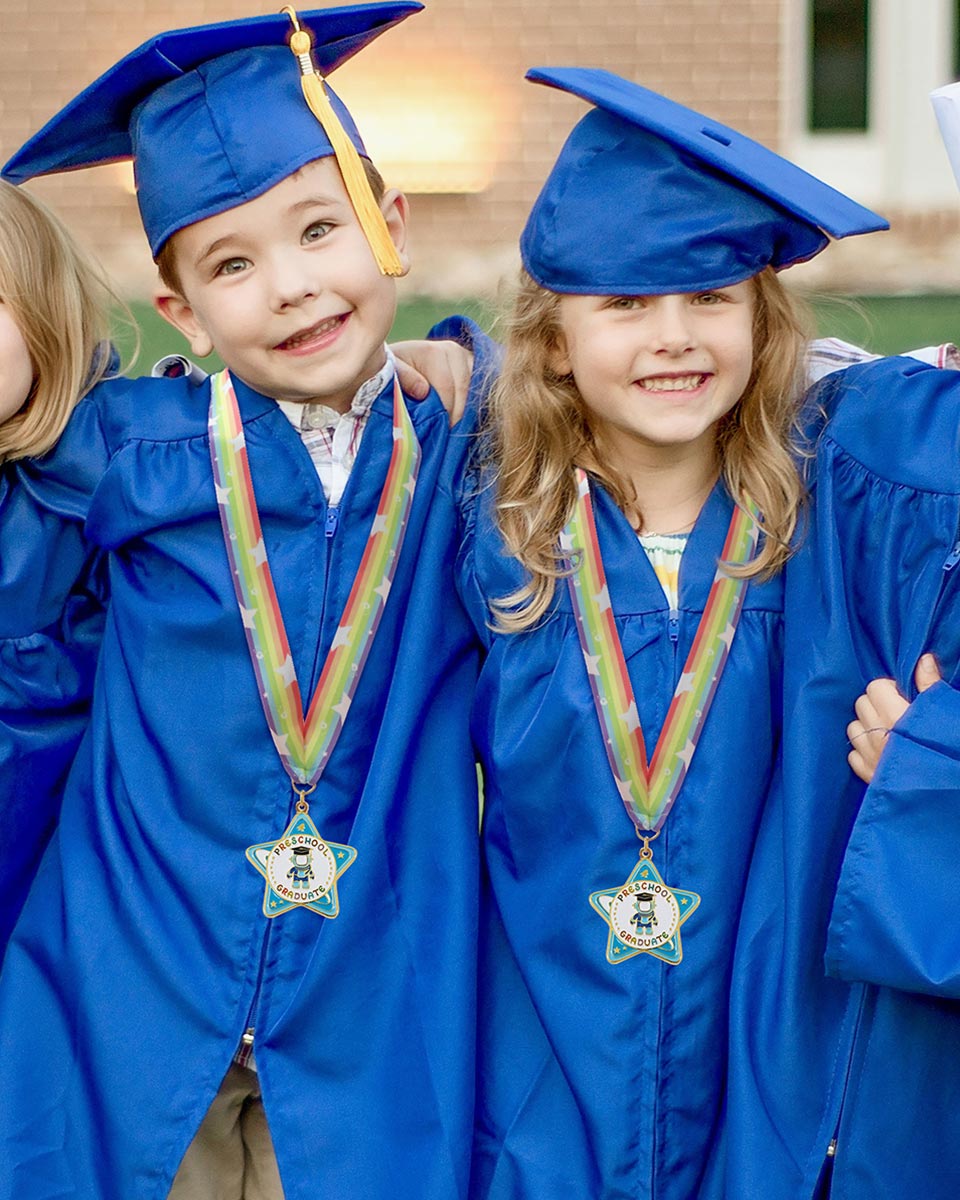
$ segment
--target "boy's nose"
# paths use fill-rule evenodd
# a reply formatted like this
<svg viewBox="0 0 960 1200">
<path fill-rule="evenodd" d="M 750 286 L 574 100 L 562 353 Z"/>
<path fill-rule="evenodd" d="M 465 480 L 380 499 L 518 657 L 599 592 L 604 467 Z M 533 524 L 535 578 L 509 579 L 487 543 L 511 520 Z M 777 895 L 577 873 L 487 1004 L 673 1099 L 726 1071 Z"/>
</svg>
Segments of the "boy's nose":
<svg viewBox="0 0 960 1200">
<path fill-rule="evenodd" d="M 321 289 L 315 265 L 296 255 L 276 261 L 272 266 L 271 277 L 271 295 L 273 307 L 278 311 L 292 307 L 296 307 L 318 295 Z"/>
</svg>

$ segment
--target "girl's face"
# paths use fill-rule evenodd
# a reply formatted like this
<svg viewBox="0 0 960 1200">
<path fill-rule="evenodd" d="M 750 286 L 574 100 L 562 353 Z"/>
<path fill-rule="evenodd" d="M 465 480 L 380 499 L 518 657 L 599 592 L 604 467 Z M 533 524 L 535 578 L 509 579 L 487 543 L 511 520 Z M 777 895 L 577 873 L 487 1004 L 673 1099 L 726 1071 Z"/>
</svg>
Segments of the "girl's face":
<svg viewBox="0 0 960 1200">
<path fill-rule="evenodd" d="M 34 371 L 26 344 L 8 306 L 0 298 L 0 423 L 18 412 L 27 400 L 33 383 Z"/>
<path fill-rule="evenodd" d="M 753 357 L 754 284 L 749 281 L 706 292 L 647 296 L 561 296 L 559 310 L 560 340 L 550 365 L 560 374 L 572 374 L 599 442 L 628 453 L 631 448 L 652 450 L 655 456 L 684 447 L 713 451 L 717 422 L 739 401 L 750 379 Z"/>
</svg>

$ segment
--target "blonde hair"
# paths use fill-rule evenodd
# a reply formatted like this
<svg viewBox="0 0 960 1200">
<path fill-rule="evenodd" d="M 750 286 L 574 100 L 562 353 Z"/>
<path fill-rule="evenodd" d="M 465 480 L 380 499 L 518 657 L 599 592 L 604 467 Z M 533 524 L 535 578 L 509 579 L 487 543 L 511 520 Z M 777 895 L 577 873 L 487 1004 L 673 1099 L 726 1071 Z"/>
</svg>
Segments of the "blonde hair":
<svg viewBox="0 0 960 1200">
<path fill-rule="evenodd" d="M 0 425 L 0 461 L 40 455 L 51 449 L 61 435 L 78 400 L 107 374 L 112 352 L 109 341 L 111 304 L 118 303 L 106 281 L 59 221 L 39 200 L 19 188 L 0 180 L 0 294 L 24 340 L 34 370 L 33 384 L 23 408 Z"/>
<path fill-rule="evenodd" d="M 525 586 L 492 603 L 497 630 L 516 633 L 535 625 L 551 606 L 557 579 L 569 575 L 569 565 L 558 552 L 558 537 L 572 514 L 576 493 L 573 466 L 580 466 L 601 483 L 625 512 L 637 510 L 632 484 L 602 460 L 574 377 L 558 375 L 550 365 L 558 345 L 560 296 L 541 287 L 522 270 L 512 315 L 508 318 L 504 367 L 491 399 L 488 420 L 489 452 L 496 465 L 496 515 L 507 549 L 531 575 Z M 753 370 L 742 398 L 718 424 L 717 447 L 722 477 L 731 496 L 738 502 L 749 496 L 764 514 L 762 550 L 750 564 L 730 573 L 763 579 L 774 575 L 788 559 L 806 491 L 794 461 L 799 448 L 798 409 L 801 396 L 804 353 L 810 323 L 806 306 L 791 296 L 770 267 L 754 277 Z"/>
</svg>

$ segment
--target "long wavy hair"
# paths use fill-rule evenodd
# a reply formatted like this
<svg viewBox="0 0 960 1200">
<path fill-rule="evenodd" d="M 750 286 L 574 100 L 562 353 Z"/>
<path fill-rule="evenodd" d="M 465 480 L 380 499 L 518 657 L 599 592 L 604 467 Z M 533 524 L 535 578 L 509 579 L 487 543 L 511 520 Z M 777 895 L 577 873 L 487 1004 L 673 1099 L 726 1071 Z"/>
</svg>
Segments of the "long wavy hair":
<svg viewBox="0 0 960 1200">
<path fill-rule="evenodd" d="M 530 578 L 520 589 L 493 602 L 496 629 L 516 633 L 535 625 L 550 608 L 557 579 L 569 575 L 569 566 L 558 552 L 558 536 L 570 518 L 577 494 L 573 466 L 580 466 L 601 483 L 625 512 L 639 516 L 633 486 L 602 457 L 573 376 L 557 374 L 550 365 L 558 345 L 560 296 L 543 288 L 522 271 L 511 317 L 507 317 L 505 365 L 490 401 L 487 431 L 490 457 L 495 464 L 496 518 L 508 551 L 524 565 Z M 780 570 L 788 558 L 806 493 L 795 463 L 800 446 L 798 419 L 805 345 L 811 324 L 807 307 L 789 294 L 771 267 L 754 277 L 753 369 L 743 396 L 717 426 L 717 450 L 721 473 L 730 495 L 738 502 L 749 496 L 764 514 L 761 550 L 751 563 L 730 573 L 764 579 Z"/>
<path fill-rule="evenodd" d="M 53 448 L 79 399 L 108 373 L 112 352 L 109 340 L 111 308 L 119 302 L 102 274 L 46 206 L 25 191 L 0 180 L 0 294 L 24 340 L 33 368 L 33 385 L 22 408 L 0 425 L 0 461 L 40 455 Z"/>
</svg>

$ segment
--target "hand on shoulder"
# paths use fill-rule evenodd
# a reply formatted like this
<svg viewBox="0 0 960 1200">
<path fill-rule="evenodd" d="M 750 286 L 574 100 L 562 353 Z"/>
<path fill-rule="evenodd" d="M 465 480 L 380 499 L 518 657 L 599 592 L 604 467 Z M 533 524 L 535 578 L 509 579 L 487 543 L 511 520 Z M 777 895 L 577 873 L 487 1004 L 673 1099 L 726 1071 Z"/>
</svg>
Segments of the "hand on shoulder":
<svg viewBox="0 0 960 1200">
<path fill-rule="evenodd" d="M 425 399 L 431 387 L 436 391 L 450 418 L 450 425 L 456 424 L 463 415 L 470 386 L 474 357 L 468 349 L 453 340 L 414 340 L 390 344 L 397 361 L 398 378 L 402 389 L 414 399 Z"/>
</svg>

